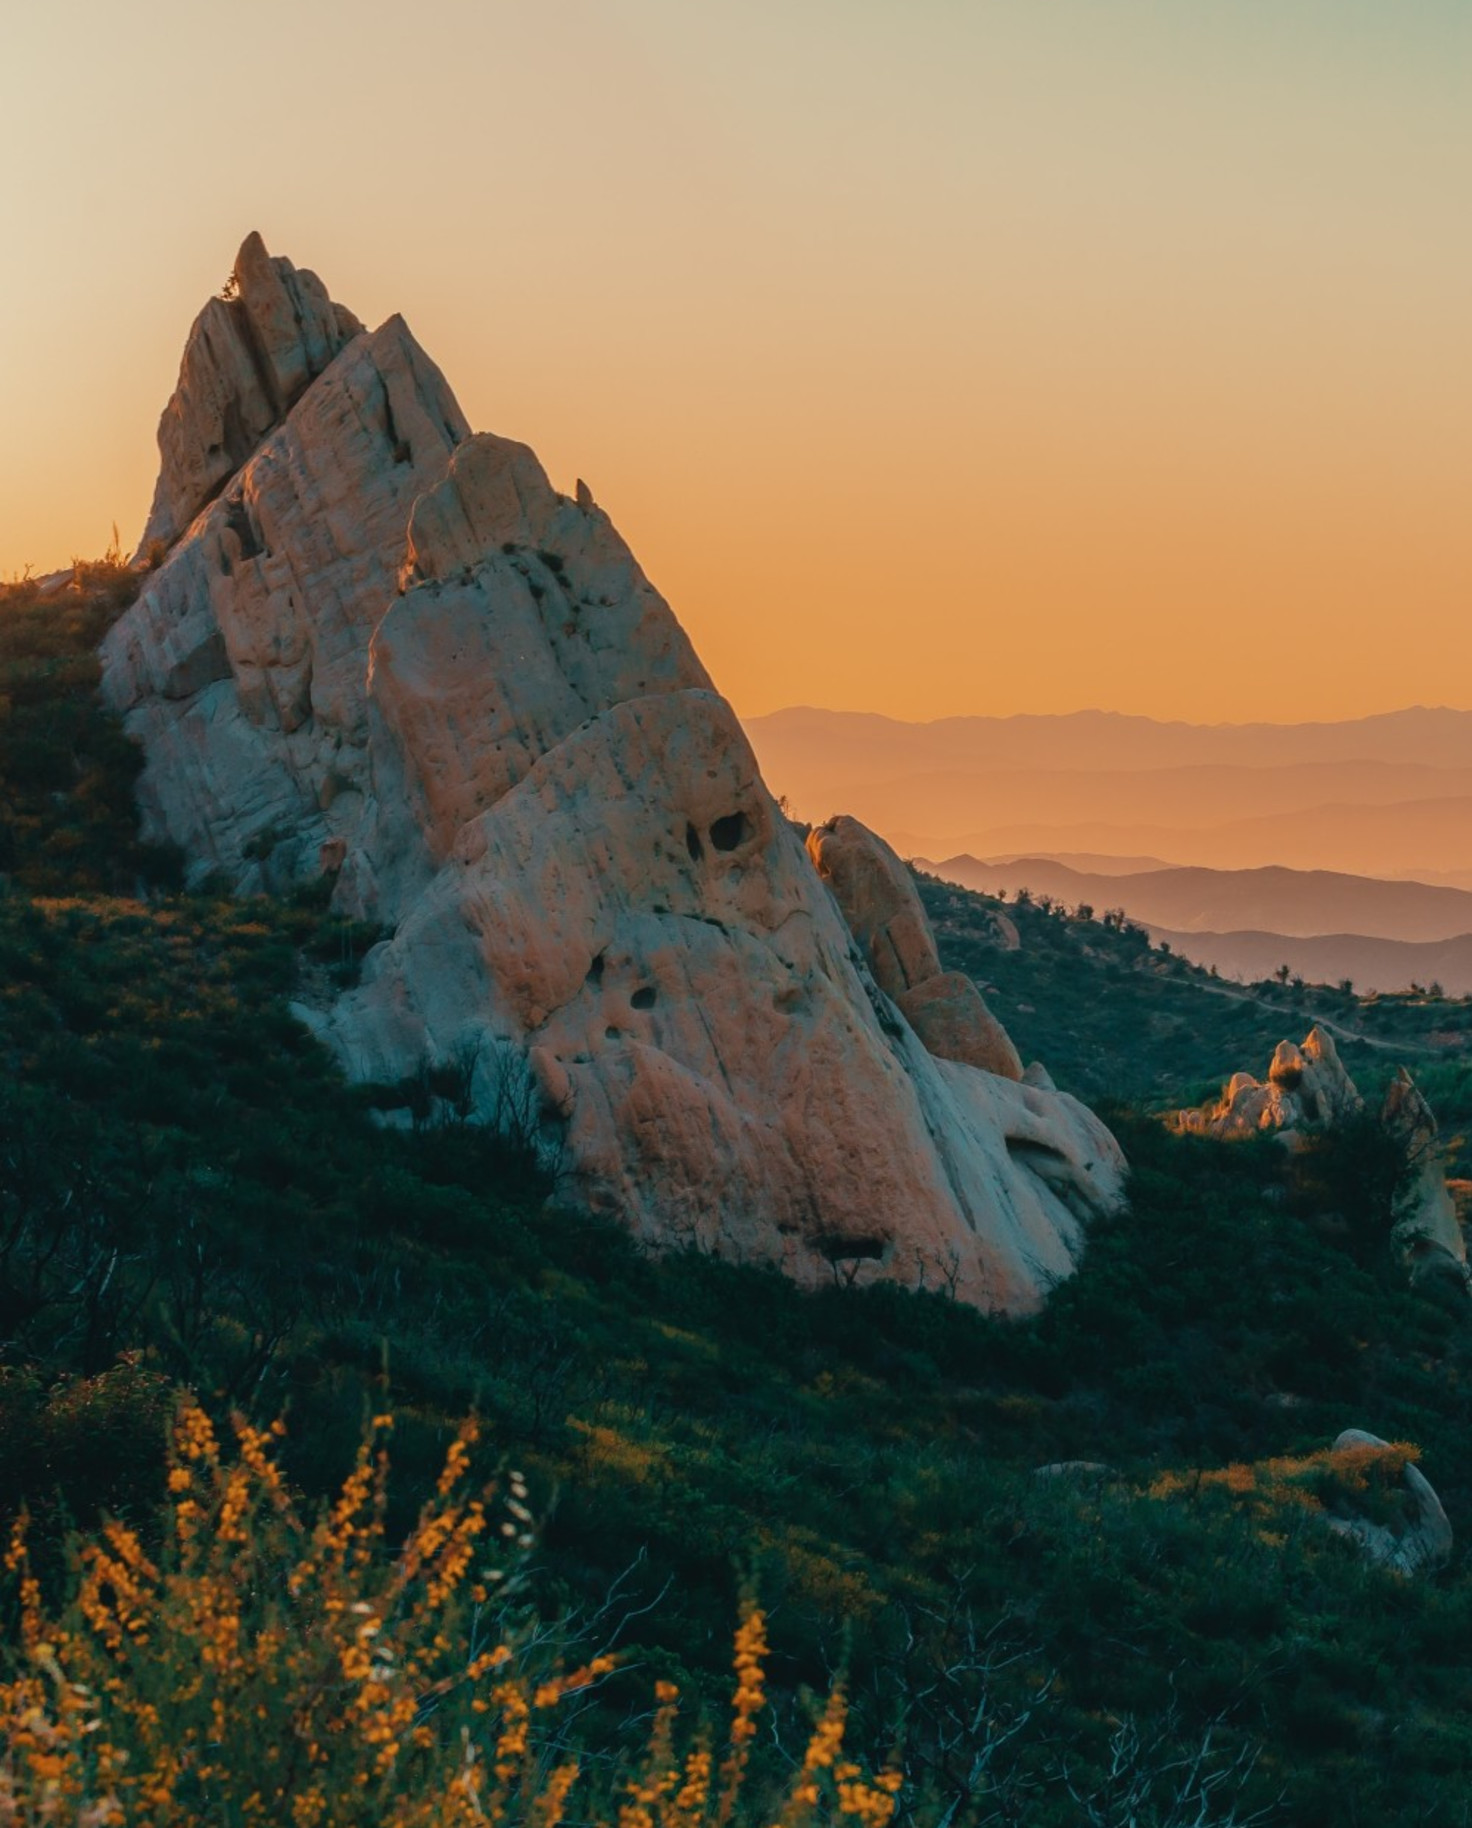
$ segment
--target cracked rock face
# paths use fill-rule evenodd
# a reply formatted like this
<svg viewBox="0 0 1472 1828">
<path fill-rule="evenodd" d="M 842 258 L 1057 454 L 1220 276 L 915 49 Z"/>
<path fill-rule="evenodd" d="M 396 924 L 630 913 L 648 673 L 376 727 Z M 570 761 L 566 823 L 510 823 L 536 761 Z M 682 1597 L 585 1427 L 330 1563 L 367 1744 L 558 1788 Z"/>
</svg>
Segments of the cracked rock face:
<svg viewBox="0 0 1472 1828">
<path fill-rule="evenodd" d="M 239 297 L 280 381 L 254 399 L 255 443 L 227 474 L 217 477 L 186 425 L 215 423 L 192 400 L 224 397 L 222 380 L 165 417 L 160 501 L 214 490 L 103 648 L 105 690 L 146 748 L 140 795 L 149 833 L 182 844 L 196 876 L 222 870 L 240 891 L 279 888 L 329 870 L 338 906 L 388 928 L 356 987 L 326 1007 L 299 1010 L 357 1078 L 402 1080 L 427 1065 L 454 1069 L 479 1115 L 529 1134 L 557 1173 L 558 1197 L 614 1215 L 654 1247 L 689 1245 L 780 1267 L 807 1284 L 881 1277 L 948 1288 L 977 1305 L 1024 1312 L 1076 1263 L 1088 1218 L 1118 1202 L 1124 1163 L 1094 1116 L 1021 1064 L 969 980 L 941 972 L 923 909 L 894 853 L 851 820 L 823 828 L 811 857 L 766 790 L 744 734 L 675 620 L 585 486 L 561 496 L 525 445 L 468 431 L 444 381 L 397 318 L 369 334 L 253 238 L 242 251 Z M 250 377 L 214 356 L 220 300 L 207 307 L 191 338 L 184 372 Z"/>
</svg>

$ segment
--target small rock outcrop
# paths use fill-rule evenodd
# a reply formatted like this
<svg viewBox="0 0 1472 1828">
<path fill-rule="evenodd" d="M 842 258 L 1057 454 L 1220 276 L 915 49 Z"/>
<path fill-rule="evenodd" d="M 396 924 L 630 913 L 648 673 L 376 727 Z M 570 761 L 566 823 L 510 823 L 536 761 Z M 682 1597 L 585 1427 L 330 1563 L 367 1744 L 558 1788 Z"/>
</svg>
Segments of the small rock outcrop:
<svg viewBox="0 0 1472 1828">
<path fill-rule="evenodd" d="M 220 872 L 243 893 L 330 875 L 335 906 L 388 929 L 353 990 L 300 1013 L 356 1077 L 389 1082 L 453 1064 L 480 1116 L 521 1129 L 557 1172 L 559 1197 L 615 1216 L 653 1247 L 687 1245 L 780 1267 L 804 1283 L 889 1277 L 1008 1312 L 1029 1310 L 1077 1261 L 1089 1218 L 1119 1201 L 1124 1162 L 1099 1120 L 1021 1064 L 970 981 L 942 973 L 914 888 L 888 848 L 848 820 L 835 823 L 811 860 L 763 784 L 747 739 L 675 619 L 585 485 L 560 495 L 526 445 L 470 432 L 443 378 L 397 317 L 370 333 L 254 237 L 242 248 L 237 299 L 212 301 L 195 327 L 160 439 L 163 467 L 151 530 L 175 545 L 103 645 L 104 689 L 146 751 L 139 792 L 148 834 L 182 845 L 194 878 Z M 239 435 L 216 450 L 228 400 Z"/>
<path fill-rule="evenodd" d="M 1411 1459 L 1405 1458 L 1400 1465 L 1395 1520 L 1382 1521 L 1368 1515 L 1331 1515 L 1326 1518 L 1329 1528 L 1353 1542 L 1376 1565 L 1409 1577 L 1433 1572 L 1450 1561 L 1453 1545 L 1453 1529 L 1436 1492 Z M 1363 1486 L 1369 1471 L 1389 1460 L 1399 1460 L 1405 1451 L 1365 1431 L 1353 1428 L 1343 1431 L 1333 1443 L 1333 1452 L 1350 1487 Z"/>
<path fill-rule="evenodd" d="M 1178 1111 L 1172 1121 L 1178 1132 L 1234 1141 L 1259 1133 L 1277 1133 L 1289 1147 L 1364 1112 L 1364 1102 L 1328 1034 L 1316 1026 L 1300 1047 L 1282 1041 L 1275 1051 L 1265 1083 L 1244 1072 L 1234 1075 L 1215 1104 Z M 1419 1278 L 1445 1276 L 1465 1287 L 1468 1254 L 1455 1203 L 1447 1181 L 1435 1116 L 1408 1071 L 1402 1066 L 1390 1084 L 1379 1115 L 1380 1123 L 1402 1144 L 1408 1171 L 1395 1199 L 1393 1241 Z"/>
<path fill-rule="evenodd" d="M 1466 1275 L 1466 1246 L 1453 1193 L 1447 1181 L 1437 1122 L 1429 1104 L 1404 1066 L 1388 1087 L 1380 1120 L 1403 1145 L 1408 1173 L 1395 1201 L 1395 1241 L 1408 1257 L 1418 1277 L 1450 1274 L 1464 1283 Z"/>
<path fill-rule="evenodd" d="M 1222 1140 L 1240 1139 L 1263 1131 L 1296 1132 L 1327 1127 L 1364 1108 L 1358 1090 L 1341 1062 L 1331 1036 L 1316 1026 L 1301 1045 L 1280 1041 L 1274 1053 L 1265 1082 L 1260 1082 L 1244 1071 L 1232 1076 L 1217 1104 L 1178 1112 L 1175 1123 L 1182 1133 L 1207 1135 Z"/>
</svg>

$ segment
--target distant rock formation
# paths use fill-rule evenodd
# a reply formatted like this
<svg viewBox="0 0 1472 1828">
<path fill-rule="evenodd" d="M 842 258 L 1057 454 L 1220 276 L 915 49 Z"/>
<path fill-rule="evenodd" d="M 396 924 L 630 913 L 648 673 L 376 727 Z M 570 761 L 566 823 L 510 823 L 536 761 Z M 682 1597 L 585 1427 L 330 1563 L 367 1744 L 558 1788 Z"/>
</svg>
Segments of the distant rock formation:
<svg viewBox="0 0 1472 1828">
<path fill-rule="evenodd" d="M 196 323 L 160 434 L 162 469 L 148 536 L 175 543 L 103 647 L 104 689 L 146 749 L 140 796 L 148 832 L 183 846 L 194 880 L 216 873 L 247 894 L 331 875 L 336 906 L 388 929 L 353 990 L 303 1015 L 358 1079 L 400 1081 L 427 1067 L 456 1069 L 481 1117 L 523 1128 L 557 1172 L 560 1198 L 615 1215 L 644 1240 L 778 1265 L 805 1284 L 887 1277 L 1004 1311 L 1027 1311 L 1076 1264 L 1088 1219 L 1119 1201 L 1124 1162 L 1099 1120 L 1036 1073 L 1022 1084 L 1016 1052 L 970 982 L 942 972 L 914 890 L 887 846 L 845 820 L 817 837 L 818 868 L 845 884 L 836 900 L 765 788 L 746 739 L 680 627 L 586 487 L 559 495 L 527 446 L 469 431 L 443 378 L 397 317 L 368 334 L 307 276 L 249 238 L 240 256 L 236 299 L 212 301 Z"/>
<path fill-rule="evenodd" d="M 1396 1196 L 1394 1240 L 1420 1276 L 1452 1271 L 1465 1282 L 1466 1246 L 1455 1201 L 1447 1179 L 1437 1122 L 1430 1106 L 1404 1066 L 1389 1085 L 1380 1119 L 1403 1145 L 1408 1166 L 1407 1179 Z"/>
<path fill-rule="evenodd" d="M 1223 1140 L 1239 1139 L 1263 1131 L 1295 1132 L 1327 1126 L 1364 1108 L 1362 1099 L 1341 1062 L 1331 1036 L 1315 1026 L 1300 1047 L 1285 1040 L 1275 1050 L 1265 1083 L 1242 1071 L 1232 1076 L 1217 1104 L 1178 1112 L 1175 1126 L 1184 1133 L 1208 1135 Z"/>
<path fill-rule="evenodd" d="M 1180 1132 L 1234 1141 L 1259 1133 L 1278 1133 L 1290 1146 L 1313 1132 L 1331 1128 L 1364 1111 L 1364 1102 L 1327 1032 L 1315 1026 L 1300 1047 L 1284 1040 L 1276 1048 L 1265 1083 L 1244 1072 L 1233 1075 L 1216 1104 L 1176 1112 L 1172 1125 Z M 1418 1275 L 1447 1274 L 1465 1284 L 1467 1257 L 1465 1241 L 1446 1175 L 1435 1116 L 1404 1066 L 1389 1087 L 1378 1118 L 1404 1147 L 1409 1172 L 1395 1199 L 1393 1241 Z"/>
</svg>

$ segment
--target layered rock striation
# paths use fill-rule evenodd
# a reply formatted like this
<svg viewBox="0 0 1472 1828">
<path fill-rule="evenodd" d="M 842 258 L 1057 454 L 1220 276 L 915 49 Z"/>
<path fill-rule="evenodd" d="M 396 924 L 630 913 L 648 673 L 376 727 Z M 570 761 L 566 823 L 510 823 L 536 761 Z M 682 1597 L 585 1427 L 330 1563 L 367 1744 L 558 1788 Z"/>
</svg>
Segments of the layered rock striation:
<svg viewBox="0 0 1472 1828">
<path fill-rule="evenodd" d="M 443 378 L 396 317 L 371 334 L 253 236 L 242 251 L 232 336 L 270 361 L 242 365 L 213 301 L 196 324 L 160 437 L 163 467 L 150 532 L 174 544 L 103 648 L 105 690 L 146 750 L 140 797 L 149 834 L 181 844 L 196 877 L 221 872 L 240 893 L 276 889 L 327 871 L 337 905 L 388 930 L 351 992 L 303 1014 L 356 1077 L 384 1082 L 453 1065 L 481 1117 L 522 1129 L 556 1170 L 560 1198 L 613 1214 L 653 1247 L 685 1244 L 782 1269 L 805 1283 L 890 1277 L 1008 1312 L 1030 1309 L 1076 1262 L 1089 1218 L 1119 1200 L 1124 1163 L 1093 1114 L 1029 1073 L 970 981 L 941 971 L 919 901 L 894 853 L 850 820 L 815 833 L 811 857 L 766 790 L 744 734 L 670 611 L 585 486 L 562 496 L 525 445 L 469 431 Z M 239 398 L 230 423 L 258 429 L 221 447 L 216 402 Z"/>
</svg>

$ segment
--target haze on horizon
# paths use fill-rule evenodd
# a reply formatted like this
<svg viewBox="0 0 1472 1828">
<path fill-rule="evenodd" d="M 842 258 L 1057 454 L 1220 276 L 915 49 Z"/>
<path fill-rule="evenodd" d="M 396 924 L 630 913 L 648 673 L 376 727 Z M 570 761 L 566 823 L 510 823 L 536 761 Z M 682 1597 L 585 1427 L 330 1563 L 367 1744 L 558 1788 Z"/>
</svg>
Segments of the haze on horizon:
<svg viewBox="0 0 1472 1828">
<path fill-rule="evenodd" d="M 168 0 L 135 9 L 59 0 L 6 14 L 0 44 L 10 81 L 0 170 L 0 576 L 54 568 L 141 528 L 156 466 L 153 433 L 190 319 L 253 226 L 371 323 L 399 309 L 454 383 L 471 422 L 533 443 L 562 488 L 585 476 L 684 621 L 716 681 L 747 717 L 801 703 L 877 711 L 900 719 L 1108 708 L 1199 722 L 1346 718 L 1418 703 L 1472 704 L 1472 343 L 1472 246 L 1461 229 L 1472 178 L 1472 11 L 1449 0 L 1282 0 L 1282 4 L 814 0 L 692 6 L 673 0 L 461 4 L 267 0 L 241 18 Z"/>
</svg>

